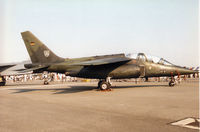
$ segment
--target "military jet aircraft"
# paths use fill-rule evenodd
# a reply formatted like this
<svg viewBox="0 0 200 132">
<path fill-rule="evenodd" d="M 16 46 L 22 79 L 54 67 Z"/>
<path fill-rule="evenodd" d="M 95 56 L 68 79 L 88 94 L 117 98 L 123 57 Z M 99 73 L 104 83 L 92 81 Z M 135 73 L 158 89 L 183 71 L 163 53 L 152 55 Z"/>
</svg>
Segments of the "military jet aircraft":
<svg viewBox="0 0 200 132">
<path fill-rule="evenodd" d="M 105 90 L 110 89 L 111 85 L 111 79 L 137 78 L 159 77 L 166 76 L 171 77 L 169 84 L 169 86 L 174 86 L 175 82 L 173 78 L 174 76 L 181 75 L 192 74 L 196 72 L 196 71 L 181 67 L 173 64 L 169 62 L 162 58 L 153 58 L 151 59 L 144 54 L 145 53 L 140 53 L 136 55 L 132 54 L 117 54 L 98 56 L 86 57 L 69 59 L 71 58 L 61 58 L 56 55 L 46 46 L 29 31 L 26 31 L 21 33 L 23 39 L 28 52 L 32 62 L 32 64 L 24 65 L 29 70 L 33 70 L 34 73 L 41 72 L 45 72 L 43 71 L 52 72 L 63 73 L 69 76 L 76 77 L 95 79 L 99 79 L 98 86 L 101 90 Z"/>
<path fill-rule="evenodd" d="M 32 63 L 29 61 L 22 61 L 24 62 L 12 63 L 8 63 L 0 64 L 0 86 L 4 86 L 6 82 L 5 78 L 3 77 L 5 76 L 16 75 L 20 75 L 30 73 L 33 71 L 27 71 L 26 73 L 27 68 L 24 67 L 24 65 L 27 65 Z"/>
<path fill-rule="evenodd" d="M 4 71 L 9 68 L 15 66 L 17 64 L 1 64 L 0 67 L 0 73 L 3 71 Z M 4 86 L 6 81 L 4 77 L 2 77 L 4 76 L 0 74 L 1 76 L 0 77 L 0 86 Z"/>
</svg>

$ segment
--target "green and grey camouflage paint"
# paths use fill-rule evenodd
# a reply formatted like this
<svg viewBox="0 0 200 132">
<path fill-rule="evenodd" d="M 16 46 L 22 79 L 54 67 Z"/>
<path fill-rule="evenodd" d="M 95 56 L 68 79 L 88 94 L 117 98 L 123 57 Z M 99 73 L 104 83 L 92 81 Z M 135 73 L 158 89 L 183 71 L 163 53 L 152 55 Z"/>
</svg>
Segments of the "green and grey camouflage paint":
<svg viewBox="0 0 200 132">
<path fill-rule="evenodd" d="M 26 68 L 33 68 L 34 72 L 40 72 L 47 71 L 51 72 L 64 73 L 69 76 L 86 78 L 97 79 L 105 79 L 106 77 L 110 77 L 113 79 L 133 78 L 144 77 L 150 77 L 171 76 L 191 74 L 197 72 L 192 70 L 174 65 L 167 65 L 155 63 L 147 60 L 134 59 L 127 57 L 123 54 L 106 55 L 102 56 L 96 56 L 79 58 L 71 59 L 67 58 L 65 59 L 57 56 L 29 31 L 21 33 L 23 39 L 32 62 L 31 66 Z"/>
</svg>

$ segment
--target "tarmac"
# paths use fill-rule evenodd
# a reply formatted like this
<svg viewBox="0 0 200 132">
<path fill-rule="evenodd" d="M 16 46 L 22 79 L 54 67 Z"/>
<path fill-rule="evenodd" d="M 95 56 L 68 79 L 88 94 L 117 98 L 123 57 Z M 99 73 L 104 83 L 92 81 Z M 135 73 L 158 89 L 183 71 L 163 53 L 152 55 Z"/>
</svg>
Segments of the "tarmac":
<svg viewBox="0 0 200 132">
<path fill-rule="evenodd" d="M 42 85 L 42 81 L 38 81 L 26 83 L 8 83 L 7 86 L 0 87 L 0 132 L 197 132 L 198 130 L 171 125 L 171 123 L 188 117 L 192 117 L 199 118 L 199 79 L 189 79 L 173 87 L 169 87 L 167 82 L 140 82 L 136 84 L 133 82 L 113 82 L 113 91 L 103 91 L 96 90 L 97 82 L 77 82 L 55 83 L 48 85 Z"/>
</svg>

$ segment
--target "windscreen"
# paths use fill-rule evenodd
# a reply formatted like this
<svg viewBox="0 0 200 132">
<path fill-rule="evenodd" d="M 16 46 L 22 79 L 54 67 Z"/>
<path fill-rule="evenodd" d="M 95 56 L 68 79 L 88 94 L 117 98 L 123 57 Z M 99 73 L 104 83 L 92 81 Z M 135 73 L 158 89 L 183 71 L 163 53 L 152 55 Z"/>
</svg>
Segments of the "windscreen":
<svg viewBox="0 0 200 132">
<path fill-rule="evenodd" d="M 135 53 L 130 53 L 132 54 L 126 54 L 126 58 L 127 57 L 134 59 L 141 59 L 141 60 L 150 62 L 155 63 L 166 65 L 173 65 L 173 64 L 166 60 L 165 59 L 150 55 L 146 55 L 143 53 L 137 53 L 139 54 Z"/>
</svg>

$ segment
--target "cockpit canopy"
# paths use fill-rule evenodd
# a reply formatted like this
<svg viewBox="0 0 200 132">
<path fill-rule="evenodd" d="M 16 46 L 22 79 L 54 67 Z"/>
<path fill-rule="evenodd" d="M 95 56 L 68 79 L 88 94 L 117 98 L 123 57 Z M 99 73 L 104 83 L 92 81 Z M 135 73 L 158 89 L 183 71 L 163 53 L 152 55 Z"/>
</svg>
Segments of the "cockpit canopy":
<svg viewBox="0 0 200 132">
<path fill-rule="evenodd" d="M 166 60 L 162 58 L 157 57 L 149 55 L 145 55 L 144 53 L 140 53 L 136 54 L 126 54 L 126 57 L 128 57 L 133 59 L 137 59 L 142 61 L 146 61 L 159 64 L 168 65 L 173 65 L 173 64 Z"/>
</svg>

